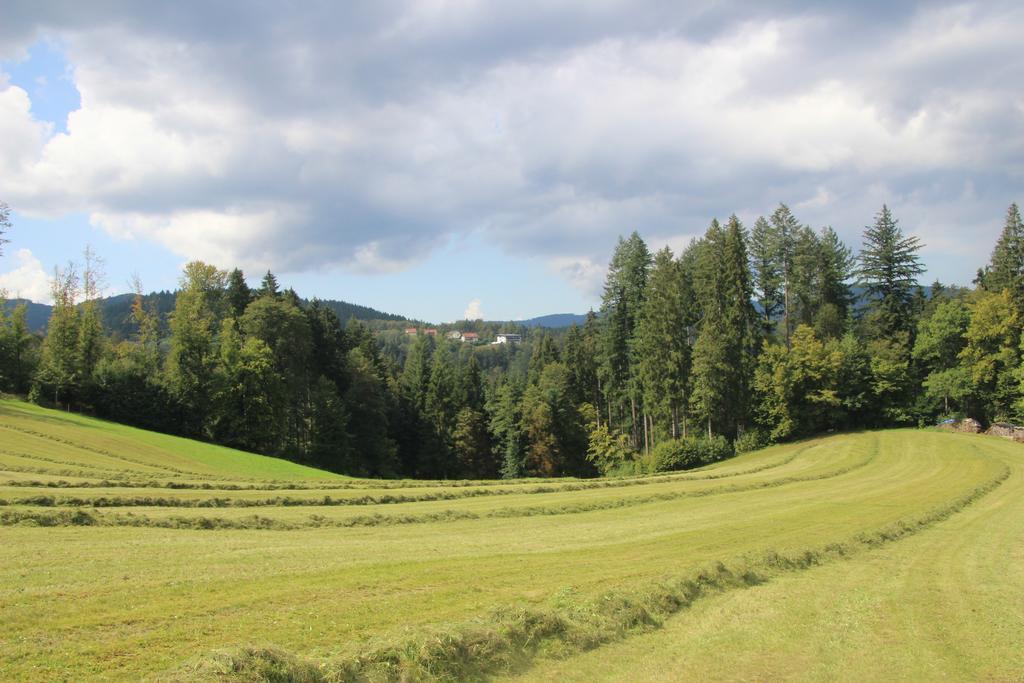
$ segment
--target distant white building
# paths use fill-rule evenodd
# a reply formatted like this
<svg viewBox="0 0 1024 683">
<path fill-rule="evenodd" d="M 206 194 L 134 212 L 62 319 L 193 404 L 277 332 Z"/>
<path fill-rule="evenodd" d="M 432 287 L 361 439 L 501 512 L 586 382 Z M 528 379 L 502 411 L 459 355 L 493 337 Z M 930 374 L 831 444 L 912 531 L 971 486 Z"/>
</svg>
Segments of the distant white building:
<svg viewBox="0 0 1024 683">
<path fill-rule="evenodd" d="M 503 344 L 522 343 L 522 334 L 504 333 L 496 335 L 496 341 L 492 344 Z"/>
<path fill-rule="evenodd" d="M 461 342 L 475 342 L 479 341 L 479 334 L 474 332 L 466 332 L 461 335 Z"/>
<path fill-rule="evenodd" d="M 446 336 L 450 340 L 457 341 L 462 339 L 462 332 L 457 330 L 449 331 Z"/>
</svg>

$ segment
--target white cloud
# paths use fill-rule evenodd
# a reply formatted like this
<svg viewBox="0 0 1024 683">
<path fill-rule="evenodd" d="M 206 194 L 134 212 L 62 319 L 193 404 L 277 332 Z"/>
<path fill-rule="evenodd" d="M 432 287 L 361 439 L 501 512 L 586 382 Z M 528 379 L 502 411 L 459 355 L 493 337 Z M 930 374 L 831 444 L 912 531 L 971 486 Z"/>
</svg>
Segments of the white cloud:
<svg viewBox="0 0 1024 683">
<path fill-rule="evenodd" d="M 1016 29 L 1024 18 L 1014 3 L 965 3 L 949 9 L 928 4 L 860 13 L 858 6 L 800 9 L 706 7 L 690 10 L 617 3 L 569 4 L 411 3 L 394 11 L 352 6 L 341 23 L 331 10 L 306 9 L 281 22 L 274 8 L 240 12 L 232 29 L 188 11 L 150 15 L 144 4 L 123 6 L 112 15 L 51 12 L 49 23 L 10 18 L 27 36 L 45 28 L 65 44 L 83 106 L 69 116 L 67 135 L 33 120 L 25 91 L 0 84 L 0 195 L 29 215 L 89 212 L 93 223 L 122 238 L 154 240 L 182 256 L 255 269 L 298 271 L 341 265 L 357 272 L 390 272 L 420 261 L 451 235 L 476 231 L 512 253 L 539 255 L 588 295 L 600 290 L 600 277 L 616 236 L 637 229 L 654 244 L 670 244 L 677 251 L 715 215 L 767 213 L 780 199 L 807 213 L 805 220 L 832 224 L 853 242 L 882 199 L 914 216 L 974 175 L 985 185 L 972 207 L 999 216 L 1024 175 L 1024 129 L 1019 92 L 1006 85 L 1024 79 Z M 936 242 L 986 239 L 965 232 L 984 220 L 973 213 L 965 223 L 933 222 Z"/>
<path fill-rule="evenodd" d="M 596 299 L 601 296 L 606 268 L 604 264 L 596 263 L 588 258 L 559 257 L 549 260 L 548 268 L 561 276 L 582 292 Z"/>
<path fill-rule="evenodd" d="M 8 297 L 29 299 L 37 303 L 51 303 L 50 278 L 42 266 L 41 262 L 27 249 L 20 249 L 15 255 L 19 265 L 14 269 L 0 274 L 0 290 L 5 291 Z"/>
<path fill-rule="evenodd" d="M 463 320 L 476 320 L 483 319 L 483 314 L 481 306 L 481 301 L 478 297 L 469 302 L 463 314 Z"/>
</svg>

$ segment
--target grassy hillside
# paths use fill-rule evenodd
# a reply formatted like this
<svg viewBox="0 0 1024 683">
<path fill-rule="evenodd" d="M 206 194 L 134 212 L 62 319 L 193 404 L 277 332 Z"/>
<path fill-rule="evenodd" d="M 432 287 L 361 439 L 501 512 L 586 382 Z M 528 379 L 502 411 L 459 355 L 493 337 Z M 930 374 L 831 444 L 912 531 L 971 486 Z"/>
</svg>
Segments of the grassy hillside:
<svg viewBox="0 0 1024 683">
<path fill-rule="evenodd" d="M 44 408 L 15 400 L 0 400 L 0 466 L 10 476 L 48 480 L 70 474 L 91 477 L 130 479 L 157 477 L 171 480 L 270 479 L 336 479 L 337 475 L 280 459 L 246 453 L 223 447 Z"/>
<path fill-rule="evenodd" d="M 388 482 L 346 479 L 277 461 L 7 402 L 0 404 L 0 675 L 4 679 L 77 678 L 265 678 L 280 673 L 309 680 L 520 676 L 528 679 L 803 678 L 1015 678 L 1024 665 L 1024 447 L 995 438 L 909 430 L 841 435 L 766 449 L 690 473 L 604 481 Z"/>
</svg>

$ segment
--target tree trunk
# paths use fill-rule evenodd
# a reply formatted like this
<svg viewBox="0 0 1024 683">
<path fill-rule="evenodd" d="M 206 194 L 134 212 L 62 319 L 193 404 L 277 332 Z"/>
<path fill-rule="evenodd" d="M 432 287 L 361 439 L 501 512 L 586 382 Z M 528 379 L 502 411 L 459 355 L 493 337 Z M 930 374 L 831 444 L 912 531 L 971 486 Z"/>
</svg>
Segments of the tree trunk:
<svg viewBox="0 0 1024 683">
<path fill-rule="evenodd" d="M 784 318 L 785 338 L 787 350 L 791 348 L 790 337 L 790 289 L 788 281 L 785 286 L 784 297 Z"/>
<path fill-rule="evenodd" d="M 631 406 L 632 432 L 632 439 L 634 448 L 639 447 L 639 431 L 637 427 L 637 409 L 635 397 L 631 396 L 630 398 Z"/>
<path fill-rule="evenodd" d="M 647 454 L 649 453 L 649 440 L 648 423 L 648 419 L 646 413 L 642 415 L 644 431 L 644 453 Z"/>
</svg>

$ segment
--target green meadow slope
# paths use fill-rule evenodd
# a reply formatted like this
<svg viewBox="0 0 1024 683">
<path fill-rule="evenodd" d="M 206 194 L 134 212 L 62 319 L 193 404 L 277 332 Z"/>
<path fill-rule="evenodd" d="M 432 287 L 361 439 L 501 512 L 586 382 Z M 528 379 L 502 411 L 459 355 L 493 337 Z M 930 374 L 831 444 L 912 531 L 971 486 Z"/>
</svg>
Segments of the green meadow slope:
<svg viewBox="0 0 1024 683">
<path fill-rule="evenodd" d="M 368 680 L 503 677 L 624 680 L 793 678 L 1020 679 L 1024 658 L 1024 447 L 994 438 L 907 430 L 839 435 L 764 449 L 698 471 L 633 479 L 454 482 L 356 480 L 266 458 L 6 401 L 0 407 L 0 679 L 108 679 Z"/>
</svg>

